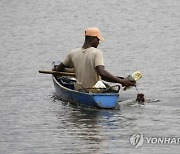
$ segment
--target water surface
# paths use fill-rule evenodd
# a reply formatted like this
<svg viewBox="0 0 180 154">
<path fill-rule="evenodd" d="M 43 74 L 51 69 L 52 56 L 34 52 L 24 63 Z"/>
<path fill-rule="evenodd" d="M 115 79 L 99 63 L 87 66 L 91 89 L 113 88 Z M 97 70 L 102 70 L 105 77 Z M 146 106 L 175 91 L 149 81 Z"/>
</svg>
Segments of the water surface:
<svg viewBox="0 0 180 154">
<path fill-rule="evenodd" d="M 146 144 L 136 149 L 130 145 L 129 139 L 132 134 L 138 133 L 142 133 L 147 137 L 180 137 L 179 127 L 180 123 L 180 111 L 179 107 L 180 91 L 180 52 L 179 54 L 180 46 L 180 1 L 176 0 L 146 0 L 142 1 L 138 0 L 114 0 L 110 1 L 106 0 L 91 1 L 69 0 L 46 0 L 42 1 L 38 0 L 0 0 L 0 65 L 1 63 L 0 75 L 0 153 L 7 154 L 25 154 L 40 153 L 44 154 L 75 153 L 95 153 L 99 154 L 110 153 L 164 153 L 179 153 L 179 144 Z M 43 69 L 49 70 L 53 60 L 62 60 L 69 51 L 77 47 L 81 46 L 84 40 L 84 29 L 93 26 L 99 27 L 106 41 L 102 42 L 99 47 L 103 51 L 105 61 L 106 69 L 115 75 L 124 76 L 132 73 L 137 70 L 142 71 L 143 77 L 139 82 L 138 88 L 140 92 L 144 93 L 146 98 L 149 98 L 145 105 L 140 105 L 133 103 L 136 97 L 137 92 L 134 88 L 124 92 L 120 90 L 120 109 L 114 110 L 95 110 L 79 108 L 58 100 L 52 83 L 51 76 L 47 75 L 38 74 L 38 70 Z M 161 100 L 157 102 L 153 100 Z"/>
</svg>

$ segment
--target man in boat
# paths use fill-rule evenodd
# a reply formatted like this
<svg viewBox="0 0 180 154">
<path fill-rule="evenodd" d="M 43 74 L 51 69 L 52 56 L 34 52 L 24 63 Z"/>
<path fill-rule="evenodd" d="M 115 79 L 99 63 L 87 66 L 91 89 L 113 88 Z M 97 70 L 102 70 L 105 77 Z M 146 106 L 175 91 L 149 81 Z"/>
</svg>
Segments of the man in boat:
<svg viewBox="0 0 180 154">
<path fill-rule="evenodd" d="M 99 41 L 103 41 L 104 39 L 101 34 L 99 29 L 97 28 L 87 28 L 85 31 L 85 40 L 83 46 L 79 48 L 72 50 L 67 56 L 58 66 L 53 68 L 53 71 L 66 71 L 71 72 L 69 71 L 70 69 L 68 68 L 73 68 L 75 72 L 75 74 L 77 81 L 75 85 L 75 90 L 92 88 L 98 81 L 102 79 L 107 81 L 122 84 L 120 85 L 127 87 L 136 85 L 135 84 L 135 82 L 133 82 L 127 79 L 128 78 L 117 77 L 108 72 L 105 68 L 103 56 L 103 54 L 101 50 L 97 48 L 99 44 Z"/>
</svg>

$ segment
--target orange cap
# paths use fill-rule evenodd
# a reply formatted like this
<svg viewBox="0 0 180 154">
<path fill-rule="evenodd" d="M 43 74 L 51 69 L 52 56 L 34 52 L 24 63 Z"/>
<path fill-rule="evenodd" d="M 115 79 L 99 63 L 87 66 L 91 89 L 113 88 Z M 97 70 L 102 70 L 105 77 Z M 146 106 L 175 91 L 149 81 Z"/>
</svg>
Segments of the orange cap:
<svg viewBox="0 0 180 154">
<path fill-rule="evenodd" d="M 95 36 L 99 38 L 99 40 L 104 41 L 105 39 L 101 36 L 100 31 L 98 28 L 87 28 L 85 31 L 85 36 Z"/>
</svg>

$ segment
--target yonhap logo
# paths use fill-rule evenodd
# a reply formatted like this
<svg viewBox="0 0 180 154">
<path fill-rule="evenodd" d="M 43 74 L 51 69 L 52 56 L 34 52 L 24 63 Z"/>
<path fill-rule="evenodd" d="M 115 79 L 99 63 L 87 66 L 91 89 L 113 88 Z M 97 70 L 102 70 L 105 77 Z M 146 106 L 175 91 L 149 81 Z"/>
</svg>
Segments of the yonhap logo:
<svg viewBox="0 0 180 154">
<path fill-rule="evenodd" d="M 137 148 L 143 145 L 144 141 L 144 135 L 142 133 L 139 133 L 131 135 L 130 140 L 130 142 L 133 147 Z"/>
<path fill-rule="evenodd" d="M 130 145 L 131 143 L 132 147 L 137 148 L 141 147 L 144 144 L 176 144 L 176 145 L 180 144 L 180 137 L 143 137 L 145 136 L 141 133 L 137 133 L 130 136 Z"/>
</svg>

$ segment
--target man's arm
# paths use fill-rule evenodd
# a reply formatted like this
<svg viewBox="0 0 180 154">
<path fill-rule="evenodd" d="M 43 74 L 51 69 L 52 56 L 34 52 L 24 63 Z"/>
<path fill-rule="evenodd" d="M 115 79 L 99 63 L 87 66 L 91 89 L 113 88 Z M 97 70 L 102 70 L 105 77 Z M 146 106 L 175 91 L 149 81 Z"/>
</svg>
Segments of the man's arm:
<svg viewBox="0 0 180 154">
<path fill-rule="evenodd" d="M 66 72 L 71 73 L 75 73 L 75 72 L 74 68 L 70 68 L 66 67 L 62 62 L 57 66 L 56 66 L 52 69 L 53 71 Z"/>
<path fill-rule="evenodd" d="M 52 70 L 52 71 L 56 71 L 63 72 L 65 67 L 65 66 L 62 62 L 57 66 L 55 66 Z"/>
<path fill-rule="evenodd" d="M 106 71 L 104 66 L 100 65 L 98 66 L 96 66 L 96 70 L 98 74 L 99 75 L 103 78 L 102 79 L 110 82 L 119 83 L 123 85 L 121 86 L 125 86 L 127 87 L 136 85 L 134 84 L 136 83 L 132 82 L 126 78 L 118 77 L 117 77 L 113 75 L 107 71 Z"/>
</svg>

